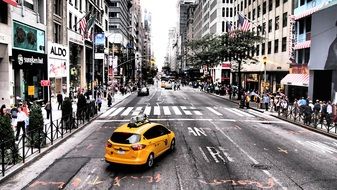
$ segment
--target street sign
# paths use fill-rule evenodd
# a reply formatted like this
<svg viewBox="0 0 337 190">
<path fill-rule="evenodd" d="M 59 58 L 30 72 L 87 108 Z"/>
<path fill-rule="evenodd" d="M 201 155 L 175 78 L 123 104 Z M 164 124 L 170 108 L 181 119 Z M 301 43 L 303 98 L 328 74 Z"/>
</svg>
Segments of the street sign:
<svg viewBox="0 0 337 190">
<path fill-rule="evenodd" d="M 41 86 L 50 86 L 50 80 L 41 80 L 40 84 L 41 82 Z"/>
<path fill-rule="evenodd" d="M 35 93 L 35 86 L 28 86 L 28 94 L 29 96 L 33 96 Z"/>
</svg>

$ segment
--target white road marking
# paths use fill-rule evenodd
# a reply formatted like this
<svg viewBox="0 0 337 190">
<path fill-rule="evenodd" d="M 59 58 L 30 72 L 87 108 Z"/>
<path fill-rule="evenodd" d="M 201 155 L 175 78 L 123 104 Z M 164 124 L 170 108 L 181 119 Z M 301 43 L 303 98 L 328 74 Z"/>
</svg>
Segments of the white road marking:
<svg viewBox="0 0 337 190">
<path fill-rule="evenodd" d="M 185 109 L 187 109 L 186 106 L 180 106 L 183 111 L 186 115 L 191 115 L 193 114 L 189 111 Z"/>
<path fill-rule="evenodd" d="M 324 153 L 326 153 L 326 152 L 331 154 L 336 153 L 337 153 L 337 150 L 334 148 L 319 142 L 315 141 L 306 141 L 305 145 L 306 143 L 307 145 L 307 143 L 317 148 L 316 151 L 317 149 Z"/>
<path fill-rule="evenodd" d="M 154 115 L 160 115 L 160 107 L 159 106 L 155 106 L 154 109 Z"/>
<path fill-rule="evenodd" d="M 225 151 L 227 150 L 222 147 L 220 145 L 219 148 L 223 153 L 225 155 L 229 162 L 234 162 L 234 159 L 230 157 L 228 152 Z"/>
<path fill-rule="evenodd" d="M 111 116 L 115 116 L 119 114 L 125 107 L 121 107 L 117 109 L 111 114 Z"/>
<path fill-rule="evenodd" d="M 260 163 L 251 156 L 244 150 L 230 137 L 224 132 L 216 125 L 215 124 L 214 122 L 209 122 L 214 126 L 215 126 L 216 129 L 221 133 L 231 142 L 243 153 L 255 164 L 259 164 Z M 282 189 L 287 190 L 287 188 L 283 186 L 281 182 L 273 176 L 270 172 L 266 170 L 262 170 L 266 175 L 274 180 Z"/>
<path fill-rule="evenodd" d="M 193 107 L 190 107 L 191 111 L 192 109 L 193 111 L 196 115 L 204 115 L 199 111 L 195 109 L 197 108 Z"/>
<path fill-rule="evenodd" d="M 235 114 L 239 116 L 244 116 L 241 114 L 236 112 L 230 108 L 225 108 L 226 110 Z"/>
<path fill-rule="evenodd" d="M 171 113 L 168 106 L 163 106 L 164 114 L 165 115 L 171 115 Z"/>
<path fill-rule="evenodd" d="M 248 117 L 254 117 L 254 116 L 246 112 L 240 110 L 236 108 L 233 108 L 233 110 L 239 113 Z"/>
<path fill-rule="evenodd" d="M 182 114 L 178 107 L 177 106 L 173 106 L 172 108 L 176 115 L 182 115 Z"/>
<path fill-rule="evenodd" d="M 109 115 L 114 111 L 116 110 L 115 106 L 114 108 L 111 108 L 106 112 L 99 116 L 99 118 L 103 118 L 108 116 Z"/>
<path fill-rule="evenodd" d="M 213 158 L 216 163 L 217 163 L 221 162 L 218 160 L 221 159 L 225 164 L 226 162 L 226 161 L 222 155 L 221 155 L 219 150 L 214 147 L 206 147 L 206 148 L 209 152 Z"/>
<path fill-rule="evenodd" d="M 202 149 L 201 147 L 198 147 L 202 155 L 208 164 L 210 162 L 206 155 Z"/>
<path fill-rule="evenodd" d="M 140 111 L 141 112 L 143 107 L 137 107 L 136 110 L 131 114 L 134 116 L 140 115 Z"/>
<path fill-rule="evenodd" d="M 121 114 L 123 116 L 127 116 L 132 110 L 134 107 L 129 107 Z"/>
<path fill-rule="evenodd" d="M 209 110 L 215 114 L 219 116 L 223 115 L 222 114 L 210 107 L 207 107 L 208 111 Z"/>
<path fill-rule="evenodd" d="M 150 114 L 151 110 L 151 106 L 146 106 L 144 111 L 144 115 L 145 113 L 148 117 Z"/>
<path fill-rule="evenodd" d="M 277 121 L 262 120 L 240 120 L 243 121 L 247 122 L 260 123 L 272 124 L 279 123 L 287 123 L 289 122 L 283 121 L 279 121 L 275 120 Z"/>
</svg>

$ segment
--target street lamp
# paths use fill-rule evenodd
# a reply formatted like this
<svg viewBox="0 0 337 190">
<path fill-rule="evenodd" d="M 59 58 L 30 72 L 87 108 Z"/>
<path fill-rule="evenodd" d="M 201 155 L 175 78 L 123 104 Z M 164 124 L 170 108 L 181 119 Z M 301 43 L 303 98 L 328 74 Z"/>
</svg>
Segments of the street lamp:
<svg viewBox="0 0 337 190">
<path fill-rule="evenodd" d="M 263 88 L 265 91 L 266 87 L 266 79 L 267 81 L 266 71 L 267 57 L 268 56 L 264 56 L 263 58 L 264 70 L 264 82 L 263 87 L 265 88 Z"/>
</svg>

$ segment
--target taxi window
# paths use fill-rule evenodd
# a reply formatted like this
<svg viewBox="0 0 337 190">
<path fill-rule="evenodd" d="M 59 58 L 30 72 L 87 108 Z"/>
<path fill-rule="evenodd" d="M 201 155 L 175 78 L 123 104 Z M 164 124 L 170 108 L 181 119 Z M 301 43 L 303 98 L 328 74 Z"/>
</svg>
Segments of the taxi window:
<svg viewBox="0 0 337 190">
<path fill-rule="evenodd" d="M 126 133 L 116 132 L 114 133 L 113 133 L 110 139 L 112 142 L 124 144 L 132 144 L 136 143 L 140 141 L 140 135 L 131 133 Z"/>
</svg>

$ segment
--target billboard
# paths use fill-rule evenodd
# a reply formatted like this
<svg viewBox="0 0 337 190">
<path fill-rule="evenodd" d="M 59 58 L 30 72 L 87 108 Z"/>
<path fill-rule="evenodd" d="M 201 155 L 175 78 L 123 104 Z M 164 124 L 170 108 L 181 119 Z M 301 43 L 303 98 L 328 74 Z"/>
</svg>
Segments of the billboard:
<svg viewBox="0 0 337 190">
<path fill-rule="evenodd" d="M 95 59 L 102 59 L 102 60 L 104 59 L 104 55 L 105 41 L 105 37 L 104 33 L 99 33 L 95 35 Z"/>
<path fill-rule="evenodd" d="M 45 32 L 36 28 L 20 23 L 16 21 L 13 21 L 13 48 L 17 49 L 22 50 L 30 51 L 38 53 L 44 53 L 45 51 Z"/>
</svg>

